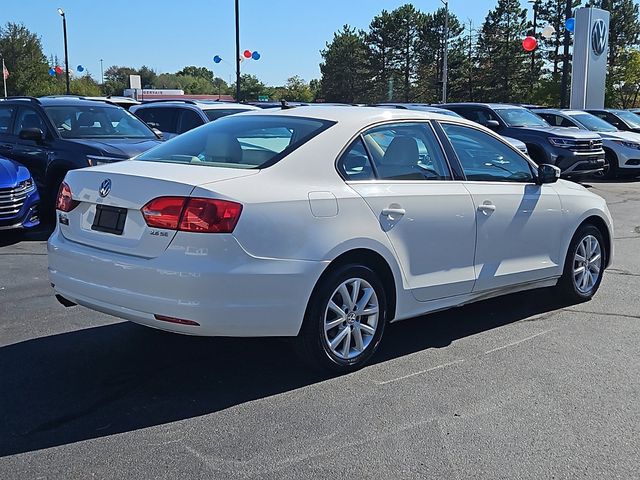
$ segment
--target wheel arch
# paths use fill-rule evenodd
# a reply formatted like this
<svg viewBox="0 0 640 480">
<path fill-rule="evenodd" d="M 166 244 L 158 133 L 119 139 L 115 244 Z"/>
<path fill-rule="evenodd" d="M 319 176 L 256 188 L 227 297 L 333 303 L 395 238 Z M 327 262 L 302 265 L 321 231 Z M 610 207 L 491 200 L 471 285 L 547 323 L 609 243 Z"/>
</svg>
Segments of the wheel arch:
<svg viewBox="0 0 640 480">
<path fill-rule="evenodd" d="M 587 225 L 592 225 L 596 227 L 602 234 L 604 238 L 605 244 L 605 260 L 604 265 L 609 266 L 611 261 L 613 244 L 612 245 L 613 240 L 608 225 L 602 217 L 597 215 L 590 215 L 581 222 L 578 226 L 575 231 L 577 232 L 582 226 Z"/>
</svg>

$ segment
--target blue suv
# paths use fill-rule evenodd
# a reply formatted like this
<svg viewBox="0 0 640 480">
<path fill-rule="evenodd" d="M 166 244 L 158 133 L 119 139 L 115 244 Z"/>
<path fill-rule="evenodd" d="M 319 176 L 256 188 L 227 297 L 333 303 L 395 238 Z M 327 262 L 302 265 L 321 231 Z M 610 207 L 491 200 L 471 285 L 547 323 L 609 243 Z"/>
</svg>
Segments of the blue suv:
<svg viewBox="0 0 640 480">
<path fill-rule="evenodd" d="M 48 97 L 11 97 L 0 101 L 0 155 L 20 163 L 29 169 L 42 196 L 43 209 L 53 212 L 55 200 L 60 184 L 69 170 L 129 159 L 160 143 L 159 136 L 135 116 L 124 109 L 108 102 L 70 96 Z"/>
<path fill-rule="evenodd" d="M 8 159 L 0 157 L 0 230 L 19 228 L 29 229 L 39 225 L 38 206 L 40 198 L 35 184 L 28 169 L 21 165 Z"/>
</svg>

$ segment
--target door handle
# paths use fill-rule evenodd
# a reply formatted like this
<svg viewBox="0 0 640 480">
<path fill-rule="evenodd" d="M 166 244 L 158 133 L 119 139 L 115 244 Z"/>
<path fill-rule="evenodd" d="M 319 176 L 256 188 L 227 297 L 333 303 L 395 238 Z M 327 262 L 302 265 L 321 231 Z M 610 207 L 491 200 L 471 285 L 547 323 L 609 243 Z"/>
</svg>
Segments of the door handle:
<svg viewBox="0 0 640 480">
<path fill-rule="evenodd" d="M 489 203 L 485 203 L 485 204 L 480 205 L 477 207 L 478 211 L 482 212 L 483 214 L 488 215 L 496 210 L 496 206 L 493 204 Z"/>
<path fill-rule="evenodd" d="M 395 216 L 396 218 L 405 215 L 406 211 L 402 208 L 386 208 L 382 210 L 382 215 L 386 216 L 393 220 Z"/>
</svg>

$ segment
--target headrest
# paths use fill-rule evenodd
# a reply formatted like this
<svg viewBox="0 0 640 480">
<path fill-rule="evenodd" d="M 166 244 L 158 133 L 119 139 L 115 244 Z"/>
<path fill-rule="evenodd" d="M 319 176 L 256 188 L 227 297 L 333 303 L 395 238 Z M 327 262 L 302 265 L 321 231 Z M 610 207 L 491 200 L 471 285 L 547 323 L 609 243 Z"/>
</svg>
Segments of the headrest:
<svg viewBox="0 0 640 480">
<path fill-rule="evenodd" d="M 390 143 L 381 161 L 382 165 L 402 165 L 413 166 L 418 164 L 419 158 L 419 152 L 417 142 L 415 138 L 410 136 L 397 136 Z"/>
</svg>

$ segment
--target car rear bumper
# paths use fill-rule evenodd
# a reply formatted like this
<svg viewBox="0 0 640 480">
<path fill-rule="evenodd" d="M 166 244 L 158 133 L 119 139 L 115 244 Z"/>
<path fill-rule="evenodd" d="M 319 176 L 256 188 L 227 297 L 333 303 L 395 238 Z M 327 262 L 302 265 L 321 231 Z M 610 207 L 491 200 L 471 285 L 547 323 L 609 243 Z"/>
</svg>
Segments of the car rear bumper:
<svg viewBox="0 0 640 480">
<path fill-rule="evenodd" d="M 257 258 L 248 255 L 232 235 L 217 235 L 179 232 L 167 250 L 159 257 L 147 259 L 105 251 L 66 240 L 57 227 L 48 242 L 49 274 L 55 293 L 74 303 L 147 326 L 184 334 L 211 336 L 296 336 L 302 322 L 308 299 L 317 280 L 326 266 L 325 262 Z M 196 323 L 198 325 L 177 323 L 157 319 L 156 316 Z"/>
</svg>

